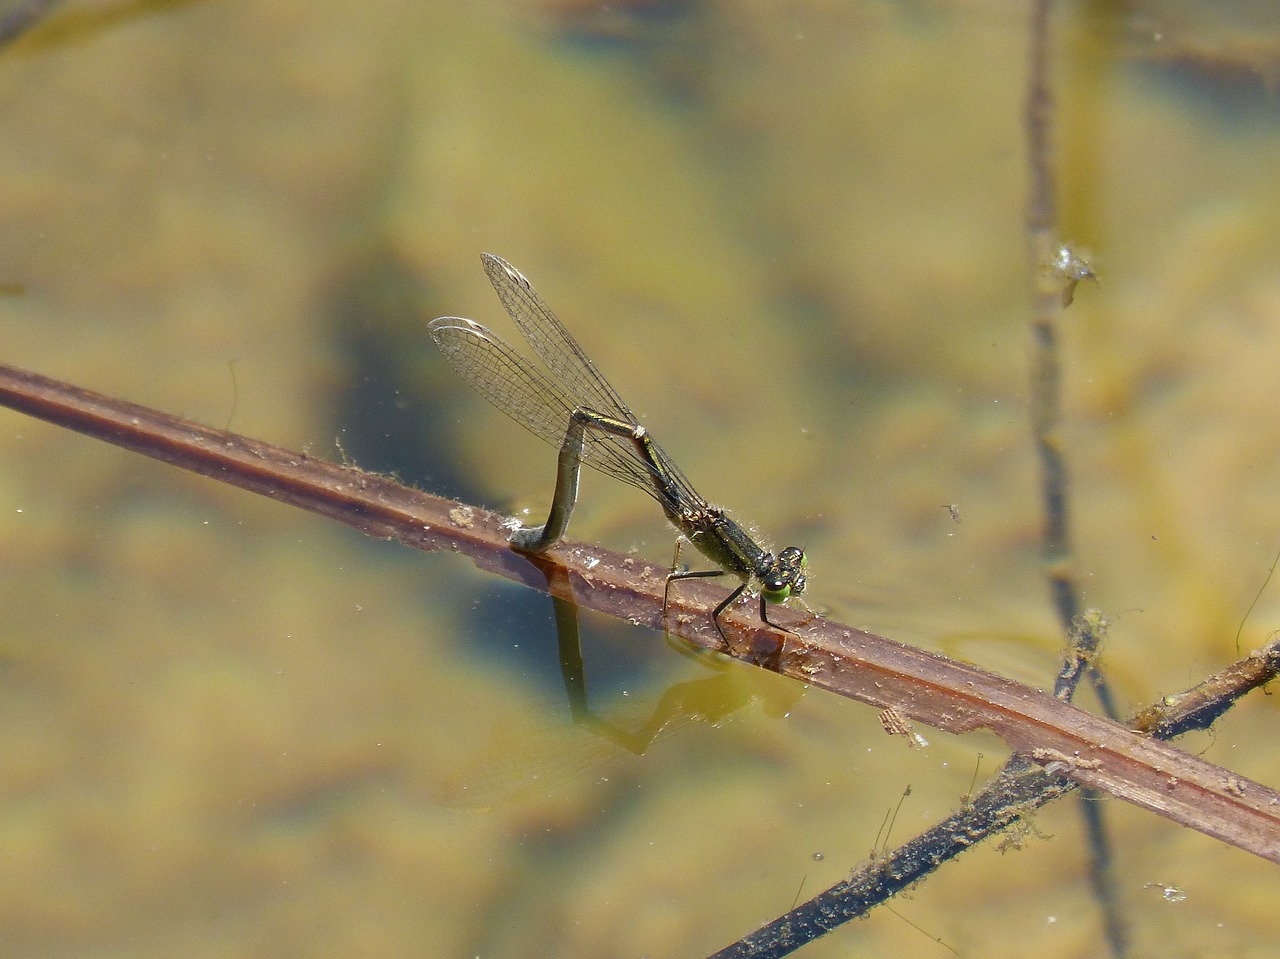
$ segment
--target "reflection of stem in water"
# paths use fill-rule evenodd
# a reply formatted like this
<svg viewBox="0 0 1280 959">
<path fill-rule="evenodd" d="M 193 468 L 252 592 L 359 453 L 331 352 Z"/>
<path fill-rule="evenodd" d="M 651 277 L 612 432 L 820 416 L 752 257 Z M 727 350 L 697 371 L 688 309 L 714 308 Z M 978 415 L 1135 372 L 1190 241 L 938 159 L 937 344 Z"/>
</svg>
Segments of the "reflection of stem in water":
<svg viewBox="0 0 1280 959">
<path fill-rule="evenodd" d="M 572 711 L 571 723 L 556 719 L 564 710 L 553 703 L 531 708 L 517 720 L 495 719 L 479 750 L 464 765 L 441 779 L 433 798 L 446 806 L 484 808 L 531 798 L 537 794 L 554 795 L 573 787 L 586 785 L 592 774 L 624 767 L 636 757 L 644 755 L 656 743 L 699 721 L 718 726 L 744 707 L 766 695 L 762 708 L 768 716 L 784 714 L 803 692 L 799 684 L 769 683 L 764 694 L 754 675 L 728 663 L 728 668 L 717 670 L 714 675 L 669 685 L 653 708 L 629 701 L 615 701 L 598 710 Z"/>
<path fill-rule="evenodd" d="M 581 649 L 578 605 L 558 594 L 569 588 L 567 573 L 562 566 L 543 560 L 535 564 L 546 576 L 555 614 L 561 670 L 572 724 L 530 722 L 498 725 L 497 734 L 490 737 L 491 748 L 446 780 L 437 798 L 451 806 L 491 806 L 539 788 L 551 794 L 626 755 L 643 756 L 654 742 L 696 721 L 717 725 L 761 695 L 761 689 L 743 681 L 752 678 L 734 669 L 719 668 L 714 676 L 671 684 L 647 717 L 633 705 L 632 716 L 620 716 L 616 704 L 610 707 L 611 718 L 591 710 Z M 765 711 L 770 715 L 784 715 L 804 691 L 795 684 L 779 684 Z M 726 664 L 696 656 L 717 666 Z"/>
</svg>

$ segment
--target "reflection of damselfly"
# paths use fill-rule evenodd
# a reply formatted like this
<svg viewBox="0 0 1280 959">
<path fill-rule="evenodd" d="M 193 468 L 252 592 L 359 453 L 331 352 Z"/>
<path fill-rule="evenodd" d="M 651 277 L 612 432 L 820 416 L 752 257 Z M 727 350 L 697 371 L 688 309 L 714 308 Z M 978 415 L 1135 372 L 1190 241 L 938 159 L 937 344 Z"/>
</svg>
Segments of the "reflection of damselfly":
<svg viewBox="0 0 1280 959">
<path fill-rule="evenodd" d="M 694 571 L 673 569 L 667 580 L 664 609 L 672 580 L 733 574 L 743 581 L 713 612 L 713 624 L 728 645 L 719 617 L 747 589 L 760 592 L 760 618 L 769 625 L 765 602 L 781 603 L 805 590 L 806 562 L 804 551 L 791 545 L 776 555 L 759 545 L 748 531 L 715 506 L 703 499 L 640 423 L 521 273 L 500 257 L 482 253 L 483 266 L 500 299 L 529 345 L 546 366 L 550 376 L 482 325 L 465 318 L 441 317 L 428 324 L 433 340 L 458 373 L 498 409 L 560 451 L 553 503 L 544 526 L 515 529 L 510 540 L 515 549 L 536 554 L 550 548 L 563 537 L 576 501 L 581 462 L 639 488 L 654 498 L 680 533 L 721 569 Z"/>
</svg>

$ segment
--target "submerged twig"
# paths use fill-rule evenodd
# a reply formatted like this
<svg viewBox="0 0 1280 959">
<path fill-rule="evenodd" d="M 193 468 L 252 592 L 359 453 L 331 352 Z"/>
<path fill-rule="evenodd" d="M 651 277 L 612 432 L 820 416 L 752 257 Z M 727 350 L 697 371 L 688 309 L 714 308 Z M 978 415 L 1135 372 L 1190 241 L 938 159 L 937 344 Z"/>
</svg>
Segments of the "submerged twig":
<svg viewBox="0 0 1280 959">
<path fill-rule="evenodd" d="M 1064 276 L 1061 264 L 1065 249 L 1057 233 L 1057 193 L 1052 140 L 1053 99 L 1050 86 L 1048 53 L 1050 0 L 1034 0 L 1032 5 L 1031 42 L 1025 122 L 1030 180 L 1027 207 L 1027 229 L 1033 288 L 1032 346 L 1030 375 L 1032 431 L 1041 470 L 1041 483 L 1044 514 L 1043 551 L 1045 567 L 1060 625 L 1068 633 L 1083 607 L 1074 574 L 1070 527 L 1069 481 L 1061 434 L 1062 422 L 1059 347 L 1059 324 L 1067 291 L 1080 281 L 1077 275 Z M 1099 690 L 1106 712 L 1115 718 L 1112 699 L 1105 687 Z"/>
<path fill-rule="evenodd" d="M 1057 187 L 1052 138 L 1054 109 L 1049 66 L 1051 0 L 1032 0 L 1028 88 L 1025 117 L 1030 182 L 1027 205 L 1027 227 L 1033 290 L 1031 401 L 1033 437 L 1040 462 L 1045 522 L 1043 548 L 1045 569 L 1061 626 L 1070 634 L 1083 606 L 1074 574 L 1069 522 L 1069 483 L 1061 432 L 1061 397 L 1058 320 L 1073 298 L 1075 288 L 1082 279 L 1096 279 L 1091 269 L 1071 252 L 1058 235 Z M 1090 852 L 1090 881 L 1102 913 L 1111 955 L 1119 959 L 1127 954 L 1128 931 L 1118 903 L 1110 842 L 1103 819 L 1103 808 L 1086 790 L 1081 806 Z M 1090 662 L 1086 669 L 1106 716 L 1118 718 L 1118 708 L 1104 673 Z"/>
<path fill-rule="evenodd" d="M 1045 754 L 1036 750 L 1035 762 L 1020 754 L 1012 756 L 980 794 L 949 817 L 805 903 L 713 955 L 710 959 L 780 959 L 847 922 L 865 916 L 871 909 L 928 876 L 935 869 L 990 836 L 1002 832 L 1036 810 L 1078 788 L 1067 776 L 1072 766 L 1086 760 L 1065 754 L 1044 766 Z M 1217 718 L 1245 693 L 1275 677 L 1280 661 L 1279 639 L 1189 691 L 1165 698 L 1129 721 L 1130 728 L 1147 730 L 1161 740 L 1201 727 L 1211 698 Z M 1077 655 L 1075 647 L 1067 652 L 1067 664 Z M 1088 628 L 1076 633 L 1087 642 Z M 1078 670 L 1066 686 L 1079 680 Z"/>
</svg>

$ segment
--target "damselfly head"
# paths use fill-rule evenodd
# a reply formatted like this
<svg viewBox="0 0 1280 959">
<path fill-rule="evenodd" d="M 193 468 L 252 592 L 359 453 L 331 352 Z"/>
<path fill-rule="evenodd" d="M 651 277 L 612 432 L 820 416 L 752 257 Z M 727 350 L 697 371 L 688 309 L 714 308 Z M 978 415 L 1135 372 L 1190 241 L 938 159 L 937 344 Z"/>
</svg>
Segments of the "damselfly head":
<svg viewBox="0 0 1280 959">
<path fill-rule="evenodd" d="M 800 548 L 792 546 L 784 549 L 780 552 L 768 569 L 760 578 L 762 597 L 769 602 L 780 603 L 803 592 L 806 584 L 807 558 Z"/>
</svg>

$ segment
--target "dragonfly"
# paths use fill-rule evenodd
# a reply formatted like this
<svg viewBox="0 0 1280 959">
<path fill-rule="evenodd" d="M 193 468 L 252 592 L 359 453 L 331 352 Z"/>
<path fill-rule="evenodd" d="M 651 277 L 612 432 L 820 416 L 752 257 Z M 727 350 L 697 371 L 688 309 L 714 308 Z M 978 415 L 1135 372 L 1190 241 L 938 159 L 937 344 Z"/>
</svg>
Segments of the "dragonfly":
<svg viewBox="0 0 1280 959">
<path fill-rule="evenodd" d="M 581 463 L 644 491 L 655 500 L 680 534 L 718 568 L 703 570 L 680 569 L 678 539 L 676 561 L 665 582 L 663 608 L 665 614 L 673 581 L 732 574 L 741 582 L 712 612 L 712 622 L 728 650 L 731 646 L 720 621 L 723 614 L 746 591 L 759 595 L 759 618 L 772 628 L 791 632 L 768 618 L 767 603 L 783 603 L 805 591 L 807 562 L 804 550 L 791 545 L 774 554 L 720 507 L 705 500 L 657 443 L 534 289 L 528 279 L 503 258 L 487 253 L 481 255 L 484 269 L 504 307 L 537 357 L 545 364 L 545 371 L 486 327 L 470 319 L 448 316 L 432 320 L 427 328 L 439 351 L 470 386 L 499 410 L 559 451 L 556 485 L 547 521 L 541 526 L 516 528 L 509 538 L 514 550 L 536 554 L 550 549 L 564 537 L 577 497 Z"/>
</svg>

